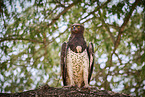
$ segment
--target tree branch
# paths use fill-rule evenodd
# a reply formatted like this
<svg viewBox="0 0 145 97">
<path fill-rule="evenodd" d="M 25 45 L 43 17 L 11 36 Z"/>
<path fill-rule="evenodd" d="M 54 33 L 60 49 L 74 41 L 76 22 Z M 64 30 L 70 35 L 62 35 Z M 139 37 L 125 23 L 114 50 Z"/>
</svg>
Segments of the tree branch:
<svg viewBox="0 0 145 97">
<path fill-rule="evenodd" d="M 13 41 L 19 40 L 23 40 L 32 42 L 39 43 L 44 43 L 37 40 L 30 39 L 20 38 L 15 38 L 7 37 L 5 38 L 0 38 L 0 42 L 8 41 L 15 40 Z"/>
<path fill-rule="evenodd" d="M 56 0 L 56 4 L 57 2 L 61 7 L 65 7 L 65 5 L 60 2 L 61 1 Z"/>
<path fill-rule="evenodd" d="M 57 19 L 58 20 L 60 17 L 60 16 L 67 12 L 67 11 L 75 5 L 75 3 L 70 4 L 67 8 L 66 6 L 63 11 L 56 16 L 56 17 L 52 19 L 51 23 L 50 23 L 47 25 L 48 27 L 55 23 Z"/>
<path fill-rule="evenodd" d="M 105 3 L 100 6 L 99 6 L 94 10 L 88 13 L 88 15 L 83 18 L 80 19 L 79 22 L 84 19 L 91 15 L 91 14 L 95 14 L 94 13 L 102 8 L 108 4 L 111 0 L 107 0 Z"/>
<path fill-rule="evenodd" d="M 119 30 L 119 33 L 115 42 L 114 47 L 113 54 L 115 52 L 120 43 L 121 37 L 121 36 L 123 33 L 124 29 L 128 22 L 133 12 L 140 0 L 136 0 L 132 6 L 131 6 L 129 14 L 128 12 L 124 19 L 124 21 Z"/>
<path fill-rule="evenodd" d="M 108 26 L 105 22 L 104 19 L 100 19 L 102 20 L 102 24 L 106 29 L 108 33 L 109 34 L 111 39 L 114 45 L 115 42 L 115 39 Z"/>
<path fill-rule="evenodd" d="M 116 55 L 118 59 L 120 64 L 122 64 L 122 61 L 119 57 L 117 53 L 114 54 Z"/>
<path fill-rule="evenodd" d="M 34 96 L 39 97 L 55 97 L 53 96 L 59 97 L 57 96 L 62 97 L 91 97 L 89 96 L 94 97 L 132 97 L 129 95 L 121 93 L 117 93 L 110 91 L 104 90 L 100 90 L 96 88 L 98 87 L 92 87 L 88 89 L 79 88 L 73 87 L 65 87 L 59 88 L 51 87 L 46 84 L 36 89 L 23 92 L 15 93 L 0 93 L 0 96 L 3 97 L 25 97 L 30 96 L 30 97 Z"/>
<path fill-rule="evenodd" d="M 115 25 L 107 23 L 105 24 L 117 30 L 121 28 L 117 25 Z"/>
</svg>

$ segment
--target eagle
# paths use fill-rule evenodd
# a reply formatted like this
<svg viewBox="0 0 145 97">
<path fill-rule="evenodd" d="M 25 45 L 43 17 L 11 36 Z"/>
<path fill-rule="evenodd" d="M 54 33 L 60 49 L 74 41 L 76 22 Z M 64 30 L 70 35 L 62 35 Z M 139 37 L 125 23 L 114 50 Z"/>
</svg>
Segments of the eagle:
<svg viewBox="0 0 145 97">
<path fill-rule="evenodd" d="M 73 24 L 71 27 L 71 34 L 69 38 L 69 41 L 62 44 L 61 51 L 61 70 L 62 78 L 64 86 L 70 86 L 68 87 L 76 86 L 80 88 L 81 87 L 89 87 L 89 84 L 93 70 L 94 60 L 94 48 L 92 43 L 90 41 L 89 45 L 87 45 L 83 35 L 84 31 L 84 26 L 81 24 Z"/>
</svg>

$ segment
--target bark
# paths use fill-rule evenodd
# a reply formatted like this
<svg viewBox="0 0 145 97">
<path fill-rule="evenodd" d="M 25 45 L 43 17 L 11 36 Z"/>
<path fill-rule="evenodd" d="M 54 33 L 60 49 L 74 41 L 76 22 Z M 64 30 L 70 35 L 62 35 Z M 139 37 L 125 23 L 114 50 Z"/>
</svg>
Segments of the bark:
<svg viewBox="0 0 145 97">
<path fill-rule="evenodd" d="M 33 90 L 25 91 L 26 92 L 14 93 L 0 93 L 0 97 L 58 97 L 56 96 L 63 97 L 81 97 L 79 96 L 84 97 L 132 97 L 129 95 L 121 93 L 117 93 L 110 91 L 105 90 L 101 90 L 97 89 L 97 87 L 84 88 L 70 87 L 66 87 L 58 88 L 50 87 L 47 85 L 45 85 L 37 89 Z"/>
</svg>

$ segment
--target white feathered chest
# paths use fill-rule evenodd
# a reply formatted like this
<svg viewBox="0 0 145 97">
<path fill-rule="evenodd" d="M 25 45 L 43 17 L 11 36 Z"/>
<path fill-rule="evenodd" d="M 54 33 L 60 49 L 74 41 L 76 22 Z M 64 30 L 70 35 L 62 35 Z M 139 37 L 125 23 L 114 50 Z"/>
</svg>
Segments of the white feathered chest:
<svg viewBox="0 0 145 97">
<path fill-rule="evenodd" d="M 70 48 L 68 48 L 67 57 L 67 68 L 68 76 L 70 80 L 68 80 L 69 85 L 77 85 L 79 88 L 85 79 L 88 80 L 88 76 L 89 64 L 89 60 L 86 48 L 82 53 L 77 53 L 73 52 Z"/>
</svg>

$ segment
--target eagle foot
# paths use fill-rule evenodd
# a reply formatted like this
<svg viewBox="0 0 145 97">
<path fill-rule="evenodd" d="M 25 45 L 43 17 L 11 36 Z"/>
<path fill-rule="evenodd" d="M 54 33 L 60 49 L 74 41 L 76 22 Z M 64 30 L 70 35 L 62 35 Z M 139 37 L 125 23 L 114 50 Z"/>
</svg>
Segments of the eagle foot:
<svg viewBox="0 0 145 97">
<path fill-rule="evenodd" d="M 84 86 L 83 85 L 82 90 L 88 90 L 89 89 L 90 91 L 91 87 L 89 86 Z"/>
<path fill-rule="evenodd" d="M 77 85 L 69 85 L 67 86 L 62 86 L 65 88 L 77 88 Z"/>
</svg>

